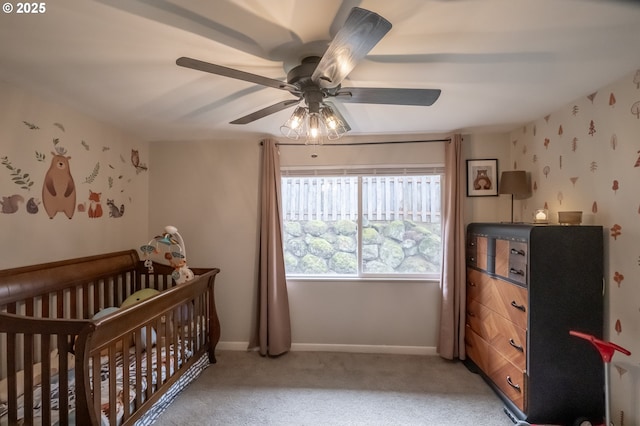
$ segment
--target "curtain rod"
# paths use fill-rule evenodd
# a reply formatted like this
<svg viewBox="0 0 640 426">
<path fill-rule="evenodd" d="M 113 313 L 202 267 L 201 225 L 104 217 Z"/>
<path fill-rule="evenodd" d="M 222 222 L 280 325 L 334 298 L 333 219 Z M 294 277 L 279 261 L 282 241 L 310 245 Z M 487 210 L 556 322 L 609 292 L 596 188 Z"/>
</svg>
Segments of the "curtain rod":
<svg viewBox="0 0 640 426">
<path fill-rule="evenodd" d="M 313 145 L 309 144 L 301 143 L 286 143 L 276 142 L 276 146 L 343 146 L 366 145 L 372 145 L 395 144 L 420 143 L 443 142 L 451 142 L 451 138 L 447 138 L 443 139 L 437 139 L 415 140 L 398 141 L 376 142 L 361 142 L 339 143 L 334 143 Z M 263 145 L 262 140 L 259 145 Z"/>
</svg>

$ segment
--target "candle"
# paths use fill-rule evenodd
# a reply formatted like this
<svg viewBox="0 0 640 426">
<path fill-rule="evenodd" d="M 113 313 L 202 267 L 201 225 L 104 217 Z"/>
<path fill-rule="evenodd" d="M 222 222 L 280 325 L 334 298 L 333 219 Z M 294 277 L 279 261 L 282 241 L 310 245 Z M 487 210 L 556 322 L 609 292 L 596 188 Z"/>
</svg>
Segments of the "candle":
<svg viewBox="0 0 640 426">
<path fill-rule="evenodd" d="M 545 221 L 547 218 L 547 213 L 543 210 L 537 210 L 535 216 L 535 220 L 538 221 Z"/>
</svg>

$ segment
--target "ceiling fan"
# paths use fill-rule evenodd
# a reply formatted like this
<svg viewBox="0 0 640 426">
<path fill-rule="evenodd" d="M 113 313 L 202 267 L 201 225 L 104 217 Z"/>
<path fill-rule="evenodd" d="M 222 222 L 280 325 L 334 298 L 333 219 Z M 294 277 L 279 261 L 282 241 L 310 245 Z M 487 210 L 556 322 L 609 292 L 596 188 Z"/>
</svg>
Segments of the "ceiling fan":
<svg viewBox="0 0 640 426">
<path fill-rule="evenodd" d="M 285 82 L 187 57 L 179 57 L 175 63 L 180 66 L 249 82 L 290 92 L 295 98 L 279 102 L 232 121 L 231 124 L 247 124 L 305 101 L 306 107 L 298 106 L 289 120 L 281 128 L 287 137 L 297 139 L 302 133 L 302 128 L 306 127 L 307 137 L 318 137 L 313 133 L 318 131 L 320 122 L 325 124 L 329 139 L 336 139 L 351 129 L 333 103 L 327 101 L 331 98 L 346 103 L 430 106 L 437 100 L 441 92 L 439 89 L 342 87 L 341 83 L 353 69 L 386 34 L 391 28 L 391 23 L 376 13 L 355 6 L 350 12 L 344 24 L 330 43 L 322 57 L 310 56 L 303 59 L 300 64 L 289 71 Z"/>
</svg>

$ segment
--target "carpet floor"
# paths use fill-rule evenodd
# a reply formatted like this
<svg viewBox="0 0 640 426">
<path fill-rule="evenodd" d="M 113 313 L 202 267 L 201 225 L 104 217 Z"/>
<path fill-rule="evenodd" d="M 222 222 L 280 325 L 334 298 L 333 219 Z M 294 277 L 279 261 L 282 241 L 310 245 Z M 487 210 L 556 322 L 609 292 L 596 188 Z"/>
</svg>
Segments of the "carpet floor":
<svg viewBox="0 0 640 426">
<path fill-rule="evenodd" d="M 321 425 L 325 426 L 394 425 L 468 425 L 513 426 L 512 422 L 503 412 L 503 405 L 481 377 L 472 373 L 460 362 L 447 361 L 435 356 L 339 353 L 329 352 L 292 352 L 276 358 L 262 357 L 254 352 L 232 351 L 219 351 L 216 363 L 208 367 L 197 380 L 187 387 L 155 422 L 154 426 L 181 425 Z"/>
</svg>

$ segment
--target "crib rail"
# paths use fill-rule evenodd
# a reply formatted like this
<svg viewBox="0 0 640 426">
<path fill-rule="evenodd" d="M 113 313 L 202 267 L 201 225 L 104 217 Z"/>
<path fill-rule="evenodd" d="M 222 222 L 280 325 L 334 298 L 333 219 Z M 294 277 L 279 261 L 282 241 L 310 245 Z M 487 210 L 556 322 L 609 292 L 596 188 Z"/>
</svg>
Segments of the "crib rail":
<svg viewBox="0 0 640 426">
<path fill-rule="evenodd" d="M 218 268 L 195 268 L 196 279 L 176 287 L 171 278 L 172 268 L 156 264 L 152 273 L 140 262 L 136 251 L 132 250 L 102 255 L 0 271 L 0 401 L 7 400 L 5 417 L 0 416 L 0 424 L 18 424 L 20 414 L 17 401 L 22 398 L 24 424 L 34 424 L 33 407 L 38 404 L 41 424 L 99 424 L 106 419 L 100 414 L 105 411 L 109 423 L 115 425 L 119 413 L 123 425 L 133 424 L 189 367 L 207 352 L 211 362 L 215 362 L 214 352 L 220 333 L 213 288 Z M 162 291 L 159 295 L 99 319 L 91 319 L 96 312 L 111 306 L 120 306 L 129 295 L 143 288 L 154 288 Z M 42 395 L 50 395 L 55 376 L 60 379 L 57 399 L 41 397 L 41 402 L 35 401 L 32 389 L 40 384 Z M 117 383 L 117 354 L 132 361 L 133 367 L 121 367 L 121 383 Z M 168 366 L 164 372 L 145 367 L 154 364 L 154 350 Z M 119 385 L 125 401 L 132 401 L 119 408 L 115 403 Z M 75 414 L 69 414 L 70 398 L 75 398 Z M 106 386 L 99 378 L 109 376 Z M 53 405 L 59 418 L 53 418 Z M 110 402 L 106 408 L 103 403 L 106 398 Z M 75 383 L 75 391 L 71 389 L 69 383 Z"/>
<path fill-rule="evenodd" d="M 23 393 L 24 418 L 22 424 L 34 424 L 33 412 L 34 404 L 34 393 L 26 391 L 41 384 L 41 395 L 50 395 L 52 379 L 55 375 L 66 378 L 76 365 L 72 365 L 73 359 L 68 356 L 71 352 L 71 343 L 75 338 L 89 323 L 88 321 L 31 318 L 7 313 L 0 313 L 0 333 L 6 337 L 7 344 L 6 357 L 6 367 L 8 374 L 4 381 L 5 385 L 0 385 L 0 395 L 4 392 L 7 403 L 7 425 L 18 424 L 18 405 L 19 393 Z M 68 413 L 68 398 L 62 397 L 56 401 L 42 397 L 42 425 L 53 424 L 51 416 L 52 402 L 59 404 L 60 424 L 69 424 Z M 59 395 L 68 395 L 68 380 L 59 380 Z M 55 357 L 49 356 L 54 346 L 59 355 Z M 34 371 L 39 370 L 40 378 L 36 384 Z M 18 377 L 19 370 L 23 370 L 23 375 Z M 20 388 L 25 392 L 18 392 Z M 22 369 L 19 365 L 25 365 Z"/>
</svg>

